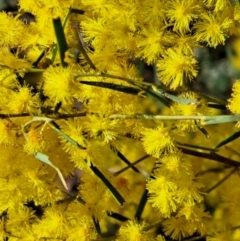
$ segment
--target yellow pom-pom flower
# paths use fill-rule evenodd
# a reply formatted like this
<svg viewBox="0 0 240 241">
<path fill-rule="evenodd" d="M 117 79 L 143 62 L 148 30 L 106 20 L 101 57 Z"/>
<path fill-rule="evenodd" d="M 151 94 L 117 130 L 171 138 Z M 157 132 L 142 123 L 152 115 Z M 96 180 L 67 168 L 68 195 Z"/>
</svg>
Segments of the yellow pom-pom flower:
<svg viewBox="0 0 240 241">
<path fill-rule="evenodd" d="M 26 138 L 27 136 L 27 141 L 25 145 L 24 146 L 24 151 L 31 155 L 31 154 L 35 154 L 35 153 L 43 150 L 46 146 L 46 144 L 42 137 L 41 133 L 38 131 L 34 129 L 32 129 L 27 133 Z"/>
<path fill-rule="evenodd" d="M 223 19 L 221 15 L 205 14 L 204 14 L 201 20 L 195 25 L 196 33 L 196 37 L 197 41 L 203 42 L 207 42 L 208 46 L 216 48 L 218 44 L 224 44 L 227 37 L 229 28 L 232 24 L 232 20 L 228 18 Z"/>
<path fill-rule="evenodd" d="M 189 100 L 193 102 L 189 104 L 184 104 L 179 102 L 175 102 L 171 107 L 171 112 L 172 110 L 173 115 L 186 116 L 190 116 L 205 115 L 209 113 L 207 106 L 205 101 L 200 99 L 200 96 L 193 92 L 185 92 L 187 93 L 183 93 L 178 96 L 179 98 Z M 179 130 L 183 131 L 187 130 L 188 131 L 197 131 L 198 129 L 196 124 L 197 124 L 195 120 L 180 120 L 176 122 L 176 126 Z"/>
<path fill-rule="evenodd" d="M 228 101 L 229 104 L 227 106 L 230 111 L 234 114 L 239 114 L 240 112 L 240 80 L 237 80 L 234 84 L 232 88 L 233 89 L 232 98 L 231 97 Z M 238 121 L 237 124 L 238 127 L 240 127 L 240 121 Z"/>
<path fill-rule="evenodd" d="M 72 69 L 68 68 L 58 67 L 54 67 L 50 66 L 46 71 L 43 76 L 44 76 L 44 83 L 43 90 L 45 95 L 47 96 L 56 104 L 60 102 L 64 105 L 68 104 L 72 102 L 72 98 L 79 88 L 79 85 L 75 82 Z"/>
<path fill-rule="evenodd" d="M 197 67 L 197 63 L 196 59 L 191 55 L 193 54 L 185 54 L 180 50 L 182 49 L 177 48 L 173 49 L 171 48 L 166 51 L 166 54 L 164 54 L 163 59 L 160 59 L 157 64 L 158 74 L 159 79 L 166 85 L 170 85 L 168 86 L 172 89 L 175 89 L 180 86 L 184 85 L 184 77 L 186 77 L 192 80 L 194 76 L 195 77 L 197 76 L 197 72 L 196 67 Z"/>
<path fill-rule="evenodd" d="M 142 142 L 145 150 L 147 154 L 151 155 L 154 157 L 159 158 L 163 152 L 171 152 L 175 150 L 174 141 L 170 133 L 169 132 L 168 128 L 164 127 L 163 123 L 161 123 L 157 128 L 153 129 L 149 128 L 145 128 L 142 133 L 143 135 Z"/>
</svg>

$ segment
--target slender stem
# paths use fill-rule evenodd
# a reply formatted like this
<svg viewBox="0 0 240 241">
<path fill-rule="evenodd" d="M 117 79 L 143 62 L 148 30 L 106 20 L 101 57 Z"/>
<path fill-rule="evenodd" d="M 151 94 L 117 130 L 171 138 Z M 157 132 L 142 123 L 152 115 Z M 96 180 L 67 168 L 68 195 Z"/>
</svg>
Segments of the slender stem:
<svg viewBox="0 0 240 241">
<path fill-rule="evenodd" d="M 230 173 L 229 173 L 222 179 L 217 183 L 210 188 L 205 191 L 206 194 L 207 192 L 207 194 L 214 190 L 215 189 L 219 186 L 229 178 L 230 178 L 230 176 L 236 172 L 239 168 L 240 167 L 235 167 L 235 169 L 234 167 Z"/>
<path fill-rule="evenodd" d="M 140 119 L 159 120 L 201 120 L 202 122 L 201 124 L 203 125 L 214 124 L 222 123 L 233 122 L 240 120 L 240 114 L 238 115 L 228 115 L 208 116 L 179 116 L 161 115 L 157 115 L 137 114 L 131 115 L 121 114 L 114 114 L 107 117 L 110 119 Z"/>
<path fill-rule="evenodd" d="M 195 156 L 199 158 L 203 158 L 216 161 L 224 164 L 227 165 L 235 167 L 239 167 L 240 166 L 240 162 L 233 160 L 217 154 L 218 153 L 208 153 L 200 152 L 193 150 L 188 149 L 181 147 L 177 147 L 185 154 Z"/>
<path fill-rule="evenodd" d="M 230 166 L 224 166 L 226 167 L 213 168 L 203 171 L 197 172 L 195 176 L 201 176 L 208 173 L 213 172 L 220 172 L 226 169 L 228 169 L 232 167 Z"/>
<path fill-rule="evenodd" d="M 132 163 L 126 167 L 114 173 L 114 176 L 116 176 L 122 173 L 132 167 L 144 160 L 149 157 L 150 157 L 150 155 L 146 155 L 142 157 L 136 161 Z"/>
<path fill-rule="evenodd" d="M 33 68 L 29 68 L 31 69 L 26 69 L 26 72 L 29 73 L 36 73 L 43 72 L 47 69 Z"/>
<path fill-rule="evenodd" d="M 125 81 L 129 83 L 136 84 L 138 86 L 140 85 L 151 86 L 152 88 L 153 84 L 151 83 L 140 81 L 134 80 L 132 79 L 119 76 L 117 76 L 101 72 L 97 72 L 99 73 L 91 74 L 80 74 L 76 73 L 75 75 L 77 78 L 82 77 L 104 77 L 108 78 L 121 80 Z"/>
<path fill-rule="evenodd" d="M 19 117 L 23 117 L 30 116 L 30 114 L 28 113 L 21 113 L 19 114 L 0 114 L 0 119 L 12 118 Z"/>
<path fill-rule="evenodd" d="M 200 236 L 188 239 L 184 239 L 183 241 L 194 241 L 202 239 L 206 237 L 207 237 L 207 235 L 204 235 Z"/>
<path fill-rule="evenodd" d="M 87 62 L 93 70 L 97 70 L 96 66 L 95 66 L 90 58 L 87 53 L 84 47 L 85 43 L 84 45 L 83 37 L 82 37 L 80 29 L 77 23 L 73 23 L 72 26 L 72 27 L 74 30 L 76 36 L 78 40 L 78 46 L 80 51 L 84 57 Z"/>
</svg>

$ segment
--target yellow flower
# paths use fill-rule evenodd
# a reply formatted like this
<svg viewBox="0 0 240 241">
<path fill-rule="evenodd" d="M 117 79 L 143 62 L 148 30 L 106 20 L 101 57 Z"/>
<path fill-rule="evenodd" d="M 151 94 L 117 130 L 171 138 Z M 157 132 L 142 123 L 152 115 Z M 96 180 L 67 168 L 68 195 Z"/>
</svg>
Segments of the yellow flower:
<svg viewBox="0 0 240 241">
<path fill-rule="evenodd" d="M 169 0 L 171 1 L 167 1 L 166 14 L 167 17 L 170 21 L 170 23 L 174 23 L 174 31 L 178 31 L 182 33 L 189 31 L 189 25 L 191 21 L 199 17 L 199 14 L 201 9 L 199 4 L 198 2 L 200 1 L 192 0 L 185 1 L 181 0 Z"/>
<path fill-rule="evenodd" d="M 232 20 L 231 20 L 227 18 L 223 19 L 220 14 L 218 15 L 208 14 L 204 13 L 201 20 L 195 24 L 196 34 L 196 39 L 201 42 L 207 42 L 207 44 L 211 47 L 217 48 L 215 47 L 220 44 L 224 44 L 226 39 L 228 36 L 228 32 L 229 28 L 232 24 Z"/>
<path fill-rule="evenodd" d="M 5 68 L 4 69 L 0 69 L 0 93 L 2 97 L 9 97 L 5 95 L 12 93 L 11 92 L 11 90 L 17 87 L 18 85 L 17 77 L 13 70 Z"/>
<path fill-rule="evenodd" d="M 166 43 L 166 38 L 164 34 L 165 33 L 163 29 L 161 29 L 161 26 L 157 25 L 149 25 L 148 27 L 143 29 L 139 36 L 136 40 L 138 49 L 137 56 L 142 58 L 145 59 L 148 64 L 151 64 L 156 62 L 160 56 L 165 50 L 167 48 L 163 45 Z"/>
<path fill-rule="evenodd" d="M 174 49 L 171 48 L 166 51 L 166 55 L 165 53 L 162 60 L 161 58 L 157 63 L 158 75 L 161 81 L 166 85 L 170 85 L 170 88 L 175 89 L 180 86 L 184 85 L 184 78 L 185 76 L 191 80 L 195 77 L 197 76 L 197 72 L 196 67 L 197 62 L 195 58 L 190 54 L 186 54 L 182 53 L 181 49 L 178 48 Z"/>
<path fill-rule="evenodd" d="M 168 128 L 164 127 L 163 123 L 160 123 L 158 127 L 154 129 L 146 128 L 143 130 L 142 135 L 143 133 L 142 142 L 145 150 L 147 154 L 151 155 L 154 157 L 158 158 L 165 152 L 171 152 L 175 150 L 174 141 L 169 132 Z"/>
<path fill-rule="evenodd" d="M 4 47 L 0 48 L 0 66 L 4 66 L 8 67 L 12 69 L 26 69 L 31 68 L 31 64 L 24 59 L 22 59 L 18 58 L 17 54 L 13 54 L 9 51 L 8 47 Z"/>
<path fill-rule="evenodd" d="M 15 140 L 14 132 L 12 126 L 12 125 L 9 121 L 5 120 L 0 120 L 0 144 L 14 144 L 14 138 Z"/>
<path fill-rule="evenodd" d="M 177 204 L 174 198 L 174 192 L 171 192 L 164 189 L 162 189 L 156 192 L 152 193 L 150 188 L 148 188 L 150 192 L 149 202 L 151 203 L 153 207 L 158 209 L 158 210 L 164 217 L 169 218 L 172 212 L 175 212 L 177 209 Z"/>
<path fill-rule="evenodd" d="M 227 108 L 234 114 L 239 114 L 240 112 L 240 80 L 236 80 L 236 82 L 234 83 L 232 88 L 233 92 L 231 96 L 232 96 L 229 100 L 228 98 L 228 103 Z M 237 124 L 238 127 L 240 127 L 240 121 L 238 121 Z"/>
<path fill-rule="evenodd" d="M 84 38 L 85 41 L 87 42 L 91 42 L 95 49 L 100 49 L 100 50 L 105 47 L 106 43 L 108 43 L 112 38 L 113 33 L 112 29 L 108 27 L 108 25 L 105 20 L 105 19 L 100 18 L 98 19 L 90 19 L 89 17 L 89 19 L 82 21 L 81 24 L 82 30 L 85 37 Z"/>
<path fill-rule="evenodd" d="M 64 105 L 72 103 L 74 94 L 79 90 L 79 86 L 76 81 L 75 83 L 74 76 L 71 68 L 55 67 L 51 66 L 44 72 L 43 76 L 44 78 L 44 83 L 43 90 L 45 95 L 47 96 L 56 104 L 60 102 Z"/>
<path fill-rule="evenodd" d="M 89 136 L 95 138 L 99 138 L 99 137 L 107 144 L 112 142 L 116 139 L 117 135 L 117 128 L 120 124 L 119 120 L 112 120 L 105 118 L 100 117 L 93 115 L 89 115 L 88 118 L 89 118 L 89 122 L 86 122 L 85 127 L 86 125 L 86 131 L 89 132 Z"/>
<path fill-rule="evenodd" d="M 237 79 L 235 83 L 234 83 L 232 88 L 233 92 L 231 96 L 233 97 L 228 100 L 229 104 L 227 106 L 233 114 L 239 114 L 240 112 L 240 78 L 238 81 Z"/>
<path fill-rule="evenodd" d="M 46 146 L 46 144 L 42 137 L 41 133 L 38 131 L 34 129 L 31 129 L 27 134 L 27 141 L 25 145 L 24 146 L 24 151 L 31 155 L 31 154 L 35 154 L 35 153 L 43 150 Z"/>
<path fill-rule="evenodd" d="M 39 223 L 38 227 L 36 227 L 42 235 L 47 236 L 54 236 L 55 238 L 64 237 L 67 229 L 67 221 L 64 215 L 64 211 L 60 207 L 56 205 L 54 205 L 49 207 L 44 210 L 44 216 Z"/>
<path fill-rule="evenodd" d="M 23 32 L 24 34 L 25 27 L 23 21 L 22 21 L 16 17 L 11 16 L 11 15 L 6 13 L 6 12 L 1 11 L 0 14 L 0 35 L 1 37 L 0 42 L 0 46 L 8 46 L 13 47 L 19 45 L 19 44 L 21 40 Z"/>
<path fill-rule="evenodd" d="M 214 11 L 217 11 L 215 12 L 219 11 L 224 10 L 230 5 L 230 1 L 228 0 L 203 0 L 203 1 L 206 5 L 206 6 L 210 8 L 214 8 Z"/>
<path fill-rule="evenodd" d="M 7 105 L 6 111 L 8 111 L 8 113 L 15 114 L 19 114 L 25 112 L 31 113 L 35 112 L 40 105 L 40 101 L 38 95 L 33 95 L 31 92 L 30 88 L 29 88 L 26 86 L 22 87 L 20 87 L 18 88 L 18 92 L 13 92 L 10 99 L 9 98 L 9 102 Z"/>
<path fill-rule="evenodd" d="M 188 230 L 187 232 L 186 228 L 186 219 L 183 217 L 175 218 L 177 217 L 170 217 L 170 218 L 163 222 L 163 228 L 164 234 L 171 237 L 172 239 L 177 240 L 183 240 L 181 239 L 189 236 Z"/>
<path fill-rule="evenodd" d="M 178 98 L 189 100 L 193 100 L 191 101 L 195 103 L 189 104 L 183 104 L 178 102 L 174 102 L 171 108 L 173 115 L 190 116 L 203 115 L 207 115 L 209 112 L 205 101 L 200 99 L 200 95 L 199 97 L 198 94 L 188 91 L 190 92 L 183 93 L 177 96 L 180 97 Z M 188 130 L 186 131 L 197 131 L 198 129 L 196 123 L 196 121 L 192 120 L 180 120 L 175 122 L 178 129 L 182 131 Z"/>
<path fill-rule="evenodd" d="M 144 222 L 143 224 L 139 224 L 135 221 L 129 220 L 131 221 L 128 221 L 120 227 L 118 236 L 117 241 L 150 241 L 154 239 L 150 236 L 150 234 L 141 230 L 144 228 Z"/>
</svg>

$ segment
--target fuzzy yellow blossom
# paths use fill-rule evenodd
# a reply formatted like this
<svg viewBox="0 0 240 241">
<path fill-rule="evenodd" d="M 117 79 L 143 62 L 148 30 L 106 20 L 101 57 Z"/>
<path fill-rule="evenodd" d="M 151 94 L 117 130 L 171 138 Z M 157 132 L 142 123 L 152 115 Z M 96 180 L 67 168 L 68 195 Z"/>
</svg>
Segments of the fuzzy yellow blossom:
<svg viewBox="0 0 240 241">
<path fill-rule="evenodd" d="M 36 222 L 37 217 L 34 213 L 36 212 L 30 209 L 25 206 L 18 206 L 20 207 L 16 210 L 13 210 L 9 209 L 8 211 L 8 215 L 9 219 L 7 223 L 6 224 L 6 229 L 8 230 L 12 230 L 16 235 L 20 235 L 23 230 L 30 228 L 30 223 L 32 223 Z"/>
<path fill-rule="evenodd" d="M 190 54 L 183 54 L 180 48 L 175 49 L 169 48 L 163 56 L 163 59 L 160 59 L 157 63 L 158 76 L 162 82 L 166 85 L 169 85 L 171 89 L 175 89 L 184 85 L 184 78 L 186 77 L 191 80 L 195 77 L 197 76 L 197 69 L 196 71 L 197 66 L 197 62 L 195 58 Z"/>
<path fill-rule="evenodd" d="M 90 19 L 90 18 L 81 23 L 82 30 L 84 35 L 84 39 L 87 43 L 90 42 L 96 49 L 100 49 L 104 48 L 109 39 L 112 39 L 112 34 L 113 34 L 110 28 L 108 28 L 108 25 L 105 20 L 100 18 L 98 19 Z"/>
<path fill-rule="evenodd" d="M 5 69 L 0 69 L 0 94 L 1 98 L 6 98 L 8 94 L 10 94 L 14 88 L 16 88 L 18 86 L 17 77 L 13 70 L 4 68 Z"/>
<path fill-rule="evenodd" d="M 214 11 L 221 11 L 227 8 L 230 4 L 229 0 L 203 0 L 203 1 L 206 5 L 208 7 L 214 7 Z"/>
<path fill-rule="evenodd" d="M 240 80 L 236 80 L 236 82 L 234 83 L 232 88 L 233 92 L 230 99 L 228 100 L 228 104 L 227 106 L 230 111 L 234 114 L 239 114 L 240 112 Z M 240 125 L 240 121 L 238 121 L 237 124 L 238 128 Z"/>
<path fill-rule="evenodd" d="M 160 56 L 165 50 L 166 47 L 164 45 L 166 42 L 166 38 L 164 34 L 165 33 L 164 29 L 160 29 L 165 25 L 160 26 L 156 25 L 151 25 L 147 28 L 144 28 L 141 33 L 141 35 L 136 39 L 137 43 L 138 51 L 137 56 L 141 57 L 146 60 L 147 63 L 150 64 L 155 63 Z"/>
<path fill-rule="evenodd" d="M 82 241 L 87 241 L 96 239 L 97 235 L 95 231 L 94 225 L 91 219 L 85 216 L 82 216 L 81 214 L 81 218 L 78 218 L 74 220 L 72 219 L 70 219 L 71 224 L 72 222 L 71 229 L 70 227 L 67 231 L 67 237 L 66 241 L 77 241 L 75 240 Z"/>
<path fill-rule="evenodd" d="M 150 234 L 151 233 L 142 231 L 145 225 L 144 224 L 139 224 L 135 221 L 129 220 L 131 221 L 128 221 L 120 227 L 119 233 L 118 236 L 117 241 L 152 241 L 153 239 Z"/>
<path fill-rule="evenodd" d="M 240 80 L 236 80 L 234 84 L 233 85 L 232 89 L 233 91 L 232 96 L 233 97 L 228 100 L 229 103 L 227 107 L 229 108 L 231 112 L 235 114 L 239 114 L 240 112 Z"/>
<path fill-rule="evenodd" d="M 185 204 L 183 205 L 189 204 L 187 205 L 192 205 L 196 202 L 199 203 L 203 200 L 203 196 L 201 195 L 201 191 L 200 191 L 204 186 L 201 182 L 194 177 L 190 170 L 188 171 L 187 169 L 185 172 L 184 168 L 182 171 L 183 173 L 186 172 L 185 174 L 186 175 L 181 175 L 181 176 L 178 180 L 178 191 L 175 193 L 176 195 L 177 202 L 180 204 Z"/>
<path fill-rule="evenodd" d="M 198 18 L 201 10 L 199 2 L 200 1 L 192 0 L 185 1 L 181 0 L 175 0 L 177 1 L 169 0 L 171 1 L 167 1 L 166 14 L 167 18 L 171 21 L 169 22 L 174 24 L 174 31 L 178 31 L 182 33 L 186 32 L 190 30 L 189 27 L 191 21 Z"/>
<path fill-rule="evenodd" d="M 185 218 L 183 217 L 170 217 L 170 218 L 164 221 L 163 224 L 163 230 L 165 235 L 169 236 L 173 239 L 176 240 L 180 240 L 183 238 L 190 236 L 186 228 L 186 223 L 187 223 Z"/>
<path fill-rule="evenodd" d="M 31 63 L 28 62 L 24 59 L 18 58 L 18 54 L 12 54 L 9 49 L 8 47 L 3 47 L 1 48 L 0 49 L 0 66 L 6 67 L 10 68 L 14 70 L 15 69 L 22 69 L 22 68 L 26 69 L 31 68 Z"/>
<path fill-rule="evenodd" d="M 142 11 L 138 13 L 144 21 L 153 24 L 159 23 L 160 21 L 165 19 L 165 8 L 167 0 L 154 0 L 150 1 L 142 1 L 141 4 Z"/>
<path fill-rule="evenodd" d="M 206 234 L 208 230 L 207 231 L 207 227 L 212 220 L 211 221 L 211 216 L 209 212 L 204 211 L 204 206 L 201 204 L 196 204 L 192 205 L 187 205 L 180 210 L 177 214 L 176 217 L 184 217 L 186 221 L 186 223 L 185 227 L 189 234 L 191 235 L 196 231 L 202 235 Z"/>
<path fill-rule="evenodd" d="M 175 115 L 187 116 L 206 115 L 210 113 L 209 109 L 207 108 L 206 101 L 202 100 L 199 95 L 193 92 L 186 92 L 179 95 L 177 96 L 180 98 L 184 100 L 185 99 L 193 102 L 191 103 L 186 103 L 188 104 L 178 102 L 174 102 L 172 106 L 171 105 L 171 110 L 174 116 Z M 188 131 L 198 131 L 197 122 L 193 120 L 178 120 L 180 121 L 176 121 L 176 126 L 179 130 L 183 131 L 187 130 Z"/>
<path fill-rule="evenodd" d="M 222 19 L 221 15 L 217 15 L 204 13 L 202 16 L 201 20 L 196 23 L 194 27 L 196 30 L 196 39 L 201 42 L 207 42 L 207 44 L 211 47 L 217 48 L 215 47 L 220 44 L 224 44 L 226 39 L 228 36 L 228 30 L 232 23 L 232 20 L 227 18 L 223 19 Z"/>
<path fill-rule="evenodd" d="M 117 127 L 118 127 L 120 123 L 119 120 L 111 120 L 93 115 L 89 115 L 88 118 L 89 118 L 89 122 L 86 122 L 85 126 L 87 131 L 89 132 L 89 136 L 95 138 L 99 138 L 99 137 L 107 144 L 112 142 L 116 139 L 117 135 Z"/>
<path fill-rule="evenodd" d="M 73 102 L 73 97 L 75 93 L 79 90 L 79 86 L 77 82 L 74 79 L 73 70 L 69 68 L 58 67 L 54 67 L 50 66 L 43 74 L 44 82 L 43 90 L 45 95 L 49 97 L 53 102 L 55 104 L 62 102 L 63 105 L 69 104 Z"/>
<path fill-rule="evenodd" d="M 38 131 L 34 129 L 32 129 L 27 133 L 26 138 L 27 140 L 25 145 L 24 146 L 24 150 L 29 154 L 34 154 L 43 150 L 46 146 L 46 144 L 43 138 L 41 133 Z"/>
<path fill-rule="evenodd" d="M 4 120 L 0 120 L 0 134 L 1 132 L 0 139 L 0 144 L 6 144 L 6 145 L 10 144 L 14 144 L 15 134 L 14 136 L 13 126 L 10 121 Z"/>
<path fill-rule="evenodd" d="M 26 86 L 24 86 L 18 88 L 18 91 L 13 92 L 11 96 L 11 98 L 7 104 L 6 109 L 9 113 L 18 114 L 25 112 L 29 112 L 31 113 L 35 112 L 40 105 L 40 101 L 38 95 L 35 95 L 31 93 L 31 89 Z"/>
<path fill-rule="evenodd" d="M 83 134 L 84 132 L 84 128 L 83 121 L 80 120 L 80 118 L 74 118 L 74 119 L 62 122 L 62 129 L 65 134 L 66 134 L 80 145 L 80 146 L 85 147 L 87 146 L 87 142 Z M 76 150 L 76 147 L 71 144 L 73 143 L 71 143 L 61 136 L 60 139 L 61 142 L 65 151 L 71 154 L 72 153 Z"/>
<path fill-rule="evenodd" d="M 234 8 L 234 20 L 238 22 L 239 24 L 240 20 L 240 4 L 236 4 Z"/>
<path fill-rule="evenodd" d="M 20 44 L 22 36 L 24 33 L 24 29 L 25 31 L 24 25 L 22 21 L 16 17 L 13 17 L 13 15 L 5 13 L 4 11 L 0 12 L 0 33 L 1 37 L 0 42 L 0 46 L 5 46 L 14 47 Z"/>
<path fill-rule="evenodd" d="M 66 236 L 65 235 L 67 228 L 67 222 L 66 217 L 65 217 L 63 208 L 60 206 L 55 205 L 49 207 L 44 210 L 44 215 L 41 221 L 36 227 L 37 231 L 38 229 L 40 234 L 46 237 L 54 235 L 54 237 L 58 238 L 62 238 Z"/>
<path fill-rule="evenodd" d="M 146 128 L 142 131 L 143 136 L 142 138 L 142 142 L 145 150 L 147 154 L 151 155 L 154 157 L 158 158 L 165 152 L 171 152 L 175 150 L 174 141 L 168 128 L 164 127 L 163 123 L 159 123 L 158 127 L 154 129 Z"/>
</svg>

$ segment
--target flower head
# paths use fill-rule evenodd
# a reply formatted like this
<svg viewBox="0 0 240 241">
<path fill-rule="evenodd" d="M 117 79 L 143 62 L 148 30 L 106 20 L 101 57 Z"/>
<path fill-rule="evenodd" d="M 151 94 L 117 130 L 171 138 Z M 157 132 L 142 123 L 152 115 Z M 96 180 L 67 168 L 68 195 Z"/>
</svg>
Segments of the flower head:
<svg viewBox="0 0 240 241">
<path fill-rule="evenodd" d="M 39 151 L 43 150 L 46 146 L 46 144 L 42 137 L 41 133 L 38 133 L 40 132 L 34 129 L 32 129 L 27 133 L 26 138 L 27 136 L 27 141 L 25 145 L 24 146 L 24 150 L 29 154 L 34 154 Z"/>
<path fill-rule="evenodd" d="M 195 58 L 190 54 L 185 54 L 178 48 L 174 48 L 176 49 L 169 48 L 166 52 L 166 54 L 164 54 L 163 59 L 160 59 L 157 64 L 158 74 L 159 77 L 163 83 L 170 86 L 170 88 L 175 89 L 178 87 L 183 85 L 184 81 L 184 77 L 188 77 L 190 80 L 197 76 L 197 72 L 196 67 L 197 62 Z"/>
<path fill-rule="evenodd" d="M 189 25 L 191 21 L 199 16 L 199 12 L 201 9 L 199 4 L 194 0 L 190 0 L 186 1 L 182 0 L 177 0 L 173 1 L 171 0 L 167 2 L 168 9 L 167 7 L 166 15 L 170 21 L 174 23 L 174 31 L 179 31 L 183 33 L 184 32 L 189 31 Z"/>
<path fill-rule="evenodd" d="M 223 18 L 219 15 L 207 14 L 205 13 L 202 17 L 201 21 L 197 22 L 195 25 L 196 33 L 196 37 L 198 41 L 203 42 L 207 42 L 207 44 L 211 47 L 217 48 L 215 47 L 220 44 L 224 44 L 225 41 L 228 35 L 228 30 L 231 25 L 232 25 L 232 21 L 228 18 L 222 19 Z"/>
<path fill-rule="evenodd" d="M 169 132 L 168 128 L 164 127 L 163 123 L 161 123 L 158 127 L 154 129 L 146 128 L 142 131 L 143 136 L 142 140 L 144 148 L 147 154 L 149 154 L 157 158 L 159 158 L 163 152 L 168 151 L 166 152 L 171 152 L 175 149 L 174 142 L 173 138 Z"/>
<path fill-rule="evenodd" d="M 50 66 L 44 73 L 44 83 L 43 90 L 45 95 L 46 95 L 56 104 L 60 102 L 64 105 L 68 104 L 72 102 L 72 98 L 74 94 L 80 88 L 74 80 L 74 77 L 71 69 L 69 68 L 55 67 Z"/>
</svg>

